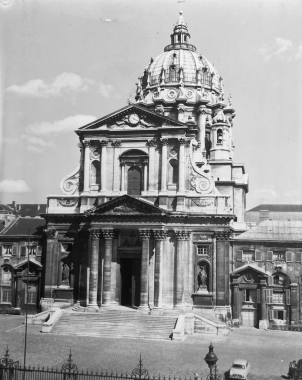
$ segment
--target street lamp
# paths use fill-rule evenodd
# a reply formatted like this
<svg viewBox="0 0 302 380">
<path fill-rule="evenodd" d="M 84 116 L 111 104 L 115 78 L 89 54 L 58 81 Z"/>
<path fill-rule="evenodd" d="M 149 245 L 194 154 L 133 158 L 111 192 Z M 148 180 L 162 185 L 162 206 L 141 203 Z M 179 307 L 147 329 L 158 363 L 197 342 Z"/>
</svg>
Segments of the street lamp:
<svg viewBox="0 0 302 380">
<path fill-rule="evenodd" d="M 217 373 L 217 364 L 218 358 L 216 354 L 215 354 L 213 350 L 214 348 L 212 344 L 210 342 L 209 351 L 205 357 L 204 359 L 208 366 L 210 370 L 210 374 L 207 376 L 207 380 L 222 380 L 223 378 L 223 376 Z M 214 372 L 213 370 L 214 368 Z"/>
</svg>

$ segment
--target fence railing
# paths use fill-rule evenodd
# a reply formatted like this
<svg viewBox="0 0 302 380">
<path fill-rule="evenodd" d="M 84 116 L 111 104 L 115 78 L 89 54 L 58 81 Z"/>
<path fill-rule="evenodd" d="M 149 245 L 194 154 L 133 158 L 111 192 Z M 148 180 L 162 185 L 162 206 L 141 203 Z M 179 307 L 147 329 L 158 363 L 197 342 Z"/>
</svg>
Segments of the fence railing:
<svg viewBox="0 0 302 380">
<path fill-rule="evenodd" d="M 168 376 L 150 376 L 147 370 L 143 366 L 141 355 L 140 356 L 138 366 L 132 370 L 130 374 L 101 372 L 95 372 L 87 370 L 79 370 L 76 364 L 74 364 L 71 351 L 70 352 L 66 363 L 64 363 L 60 369 L 47 367 L 21 366 L 19 362 L 10 358 L 8 347 L 4 357 L 0 359 L 0 380 L 140 380 L 194 380 L 190 377 L 179 378 Z M 199 378 L 193 377 L 196 380 Z"/>
</svg>

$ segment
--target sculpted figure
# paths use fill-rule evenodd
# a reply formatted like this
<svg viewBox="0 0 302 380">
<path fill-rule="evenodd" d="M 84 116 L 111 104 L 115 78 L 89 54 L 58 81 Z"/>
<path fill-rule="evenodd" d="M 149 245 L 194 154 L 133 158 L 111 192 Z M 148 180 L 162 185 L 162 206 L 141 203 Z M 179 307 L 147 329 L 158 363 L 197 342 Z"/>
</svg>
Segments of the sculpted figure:
<svg viewBox="0 0 302 380">
<path fill-rule="evenodd" d="M 68 265 L 66 264 L 64 264 L 63 266 L 62 281 L 64 282 L 68 282 L 69 284 L 69 276 L 70 270 Z"/>
<path fill-rule="evenodd" d="M 201 266 L 199 266 L 200 269 L 198 275 L 198 290 L 202 285 L 202 287 L 206 287 L 207 275 L 206 268 L 207 267 L 199 265 Z"/>
</svg>

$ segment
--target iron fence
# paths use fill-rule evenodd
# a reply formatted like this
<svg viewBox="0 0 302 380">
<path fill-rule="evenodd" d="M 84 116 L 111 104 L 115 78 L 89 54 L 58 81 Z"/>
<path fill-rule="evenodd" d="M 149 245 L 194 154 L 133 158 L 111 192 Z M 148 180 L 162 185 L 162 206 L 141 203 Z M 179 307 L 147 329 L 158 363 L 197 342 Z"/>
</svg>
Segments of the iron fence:
<svg viewBox="0 0 302 380">
<path fill-rule="evenodd" d="M 70 351 L 68 359 L 66 363 L 64 363 L 60 369 L 47 367 L 21 366 L 19 362 L 10 358 L 8 347 L 7 349 L 4 358 L 0 359 L 0 380 L 192 380 L 191 377 L 178 378 L 169 376 L 150 376 L 147 370 L 143 366 L 141 355 L 140 356 L 138 365 L 130 374 L 116 373 L 112 373 L 100 371 L 79 370 L 76 364 L 74 364 L 71 351 Z"/>
</svg>

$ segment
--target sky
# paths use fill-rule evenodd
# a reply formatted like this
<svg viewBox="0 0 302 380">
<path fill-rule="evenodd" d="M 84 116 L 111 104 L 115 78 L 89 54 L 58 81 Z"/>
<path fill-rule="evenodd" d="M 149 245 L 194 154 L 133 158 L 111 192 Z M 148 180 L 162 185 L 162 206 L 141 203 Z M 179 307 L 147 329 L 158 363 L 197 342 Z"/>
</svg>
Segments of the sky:
<svg viewBox="0 0 302 380">
<path fill-rule="evenodd" d="M 150 60 L 163 52 L 164 47 L 170 43 L 170 37 L 181 5 L 191 36 L 191 42 L 215 67 L 223 78 L 226 98 L 231 94 L 236 116 L 234 120 L 235 163 L 244 163 L 250 186 L 247 196 L 247 210 L 262 203 L 302 203 L 302 106 L 302 2 L 298 0 L 188 0 L 180 4 L 175 0 L 12 0 L 0 0 L 0 202 L 5 203 L 46 203 L 47 195 L 60 195 L 60 180 L 78 167 L 80 155 L 75 129 L 127 105 L 127 99 L 135 94 L 135 84 Z"/>
</svg>

